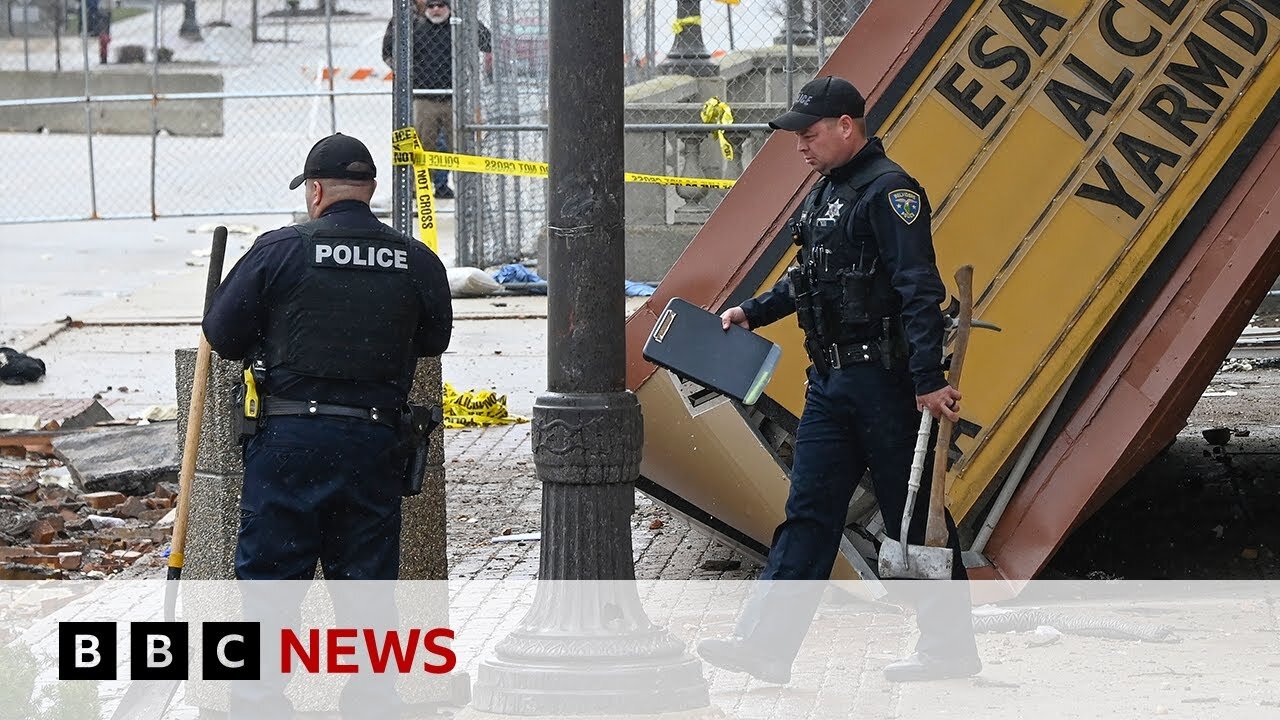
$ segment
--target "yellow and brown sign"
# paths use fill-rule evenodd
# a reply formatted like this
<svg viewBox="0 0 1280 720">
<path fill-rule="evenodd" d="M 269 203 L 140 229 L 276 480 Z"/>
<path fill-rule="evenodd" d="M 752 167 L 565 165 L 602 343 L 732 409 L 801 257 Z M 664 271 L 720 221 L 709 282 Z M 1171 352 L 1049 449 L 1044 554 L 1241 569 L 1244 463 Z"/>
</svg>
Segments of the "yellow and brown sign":
<svg viewBox="0 0 1280 720">
<path fill-rule="evenodd" d="M 1019 446 L 1043 410 L 1085 356 L 1131 290 L 1280 86 L 1280 65 L 1268 62 L 1280 41 L 1280 0 L 1093 0 L 988 0 L 970 12 L 881 129 L 889 154 L 922 181 L 933 203 L 935 240 L 943 277 L 962 263 L 975 265 L 976 315 L 1004 327 L 1004 333 L 977 335 L 970 349 L 964 418 L 971 434 L 956 441 L 963 454 L 950 480 L 950 506 L 965 515 Z M 798 415 L 803 396 L 782 390 L 775 397 Z M 785 343 L 799 350 L 798 335 L 789 328 L 769 329 Z"/>
<path fill-rule="evenodd" d="M 939 269 L 947 282 L 959 265 L 974 265 L 975 316 L 1002 326 L 1004 332 L 975 334 L 968 348 L 962 416 L 948 485 L 950 510 L 972 528 L 988 518 L 988 501 L 1053 399 L 1079 371 L 1075 386 L 1091 390 L 1100 379 L 1086 376 L 1134 328 L 1143 298 L 1155 297 L 1189 249 L 1199 247 L 1218 202 L 1238 194 L 1233 188 L 1280 113 L 1280 65 L 1273 56 L 1280 43 L 1280 0 L 915 0 L 871 4 L 820 73 L 847 76 L 870 98 L 869 122 L 885 141 L 889 155 L 919 179 L 930 197 Z M 716 311 L 769 288 L 795 257 L 785 224 L 814 180 L 786 136 L 769 140 L 646 305 L 628 321 L 629 382 L 644 406 L 646 443 L 641 486 L 728 540 L 763 550 L 782 516 L 796 421 L 803 408 L 806 355 L 795 323 L 777 322 L 759 331 L 785 349 L 763 400 L 750 410 L 707 401 L 638 357 L 664 303 L 676 295 Z M 1097 478 L 1053 478 L 1058 498 L 1072 497 L 1064 519 L 1024 532 L 1041 560 L 1061 539 L 1117 458 L 1096 462 Z M 862 530 L 847 536 L 841 555 L 867 576 L 858 563 L 874 555 L 874 502 L 856 493 L 848 516 Z M 1079 435 L 1091 421 L 1086 407 L 1072 406 L 1060 414 L 1066 428 L 1056 438 Z M 1185 352 L 1186 337 L 1147 336 L 1143 353 Z M 1131 402 L 1161 403 L 1159 381 L 1129 387 Z M 1196 313 L 1191 303 L 1165 313 Z M 1007 543 L 997 553 L 1017 554 Z"/>
</svg>

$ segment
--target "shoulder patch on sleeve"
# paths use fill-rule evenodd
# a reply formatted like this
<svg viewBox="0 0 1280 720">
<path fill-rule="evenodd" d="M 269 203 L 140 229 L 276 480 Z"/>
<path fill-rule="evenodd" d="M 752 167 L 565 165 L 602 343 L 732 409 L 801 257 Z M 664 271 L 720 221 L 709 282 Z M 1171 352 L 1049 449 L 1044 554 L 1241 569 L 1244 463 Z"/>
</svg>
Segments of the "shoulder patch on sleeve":
<svg viewBox="0 0 1280 720">
<path fill-rule="evenodd" d="M 887 197 L 892 210 L 908 225 L 912 224 L 920 215 L 921 205 L 921 198 L 917 192 L 907 189 L 897 189 L 888 193 Z"/>
</svg>

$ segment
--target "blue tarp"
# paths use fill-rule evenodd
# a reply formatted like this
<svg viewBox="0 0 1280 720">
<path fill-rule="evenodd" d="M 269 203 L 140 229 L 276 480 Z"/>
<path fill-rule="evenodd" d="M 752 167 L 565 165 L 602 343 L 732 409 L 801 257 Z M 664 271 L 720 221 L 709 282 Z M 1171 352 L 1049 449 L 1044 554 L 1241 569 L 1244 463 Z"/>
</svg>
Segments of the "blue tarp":
<svg viewBox="0 0 1280 720">
<path fill-rule="evenodd" d="M 509 264 L 501 267 L 493 274 L 494 279 L 500 283 L 520 283 L 543 282 L 543 280 L 533 271 L 521 264 Z"/>
<path fill-rule="evenodd" d="M 501 267 L 493 274 L 494 280 L 501 284 L 517 284 L 542 283 L 546 282 L 535 272 L 520 264 L 509 264 Z M 624 284 L 624 294 L 629 297 L 639 297 L 652 296 L 654 292 L 654 287 L 645 283 L 627 280 Z M 545 294 L 545 287 L 537 288 L 527 288 L 521 288 L 532 293 Z"/>
<path fill-rule="evenodd" d="M 655 288 L 645 283 L 627 280 L 625 283 L 625 295 L 629 297 L 645 297 L 653 295 Z"/>
</svg>

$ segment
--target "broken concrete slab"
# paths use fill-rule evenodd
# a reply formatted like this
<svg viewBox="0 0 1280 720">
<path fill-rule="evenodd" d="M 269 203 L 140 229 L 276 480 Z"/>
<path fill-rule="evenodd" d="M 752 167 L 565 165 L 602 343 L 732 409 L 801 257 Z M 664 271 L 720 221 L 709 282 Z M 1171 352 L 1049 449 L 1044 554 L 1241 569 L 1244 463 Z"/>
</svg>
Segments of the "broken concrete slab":
<svg viewBox="0 0 1280 720">
<path fill-rule="evenodd" d="M 95 400 L 83 410 L 64 420 L 61 424 L 62 429 L 74 429 L 91 427 L 96 423 L 110 421 L 115 419 L 109 411 Z"/>
<path fill-rule="evenodd" d="M 179 457 L 175 422 L 159 422 L 132 427 L 78 433 L 53 439 L 54 455 L 64 462 L 78 483 L 88 492 L 112 490 L 128 495 L 146 495 L 154 491 L 158 482 L 176 480 L 179 468 Z"/>
</svg>

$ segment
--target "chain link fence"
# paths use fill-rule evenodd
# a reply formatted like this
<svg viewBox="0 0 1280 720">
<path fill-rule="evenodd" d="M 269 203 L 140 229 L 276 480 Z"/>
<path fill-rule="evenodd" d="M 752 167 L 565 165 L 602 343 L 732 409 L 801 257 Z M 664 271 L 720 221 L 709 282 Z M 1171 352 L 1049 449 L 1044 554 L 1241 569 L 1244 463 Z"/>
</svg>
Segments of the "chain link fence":
<svg viewBox="0 0 1280 720">
<path fill-rule="evenodd" d="M 381 53 L 392 9 L 390 3 L 356 0 L 0 0 L 6 11 L 0 29 L 0 146 L 12 169 L 0 177 L 0 221 L 250 214 L 301 210 L 301 195 L 286 188 L 314 139 L 338 130 L 362 138 L 378 158 L 390 155 L 391 75 Z M 798 87 L 813 76 L 870 0 L 628 0 L 623 22 L 627 169 L 656 175 L 735 178 L 767 136 L 766 121 L 789 103 Z M 549 53 L 548 0 L 453 0 L 452 15 L 455 149 L 468 155 L 546 161 Z M 457 263 L 482 267 L 538 258 L 545 227 L 545 179 L 496 175 L 464 175 L 450 180 L 457 193 Z M 628 275 L 641 280 L 660 279 L 725 192 L 686 186 L 627 185 Z M 719 109 L 704 116 L 704 105 L 712 96 L 728 104 L 728 116 Z M 383 182 L 373 204 L 389 207 L 391 182 Z"/>
<path fill-rule="evenodd" d="M 801 84 L 811 78 L 871 0 L 744 0 L 729 4 L 714 0 L 628 0 L 624 19 L 624 69 L 626 84 L 626 157 L 628 170 L 669 176 L 737 178 L 767 135 L 767 120 L 788 104 Z M 462 34 L 456 59 L 459 69 L 457 116 L 462 153 L 545 162 L 548 113 L 548 36 L 546 0 L 474 0 L 460 11 L 464 28 L 481 21 L 493 31 L 493 77 L 486 77 L 475 33 Z M 479 266 L 531 260 L 544 255 L 546 184 L 542 179 L 505 176 L 459 177 L 458 262 Z M 666 185 L 627 185 L 628 275 L 641 280 L 657 280 L 667 271 L 725 192 Z M 713 108 L 704 116 L 704 105 L 712 96 L 728 104 L 729 116 Z M 726 131 L 723 140 L 711 132 L 716 128 Z"/>
<path fill-rule="evenodd" d="M 381 56 L 381 40 L 392 11 L 389 3 L 367 0 L 213 0 L 186 3 L 132 0 L 70 0 L 64 9 L 59 0 L 7 0 L 7 23 L 0 34 L 0 150 L 10 161 L 10 171 L 0 178 L 0 221 L 181 216 L 295 211 L 302 208 L 301 194 L 286 187 L 314 140 L 338 130 L 362 138 L 377 156 L 390 157 L 391 75 Z M 389 203 L 389 182 L 374 202 Z"/>
</svg>

